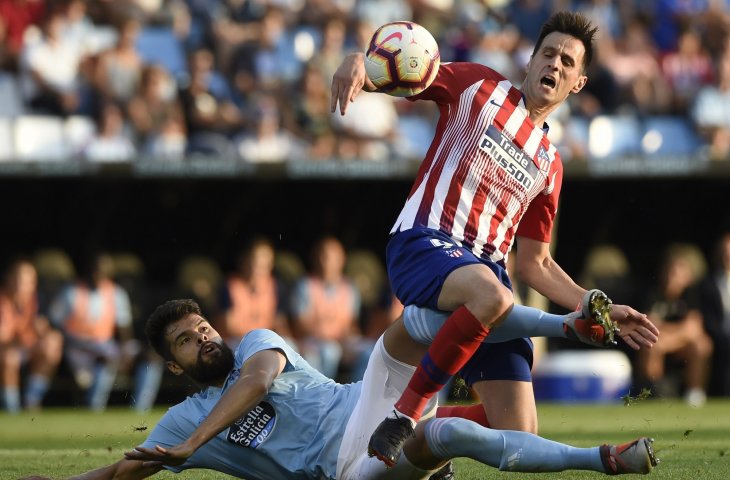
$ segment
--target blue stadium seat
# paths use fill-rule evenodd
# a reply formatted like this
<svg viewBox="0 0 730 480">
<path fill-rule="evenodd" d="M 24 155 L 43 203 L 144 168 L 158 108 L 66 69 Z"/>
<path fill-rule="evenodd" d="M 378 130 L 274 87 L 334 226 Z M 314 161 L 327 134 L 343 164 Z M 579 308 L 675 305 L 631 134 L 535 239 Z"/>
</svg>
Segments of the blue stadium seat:
<svg viewBox="0 0 730 480">
<path fill-rule="evenodd" d="M 5 117 L 15 117 L 24 113 L 24 106 L 22 101 L 23 97 L 16 77 L 13 73 L 0 72 L 0 100 L 0 116 Z"/>
<path fill-rule="evenodd" d="M 5 117 L 0 117 L 0 161 L 7 161 L 14 160 L 15 151 L 14 153 L 13 129 L 12 119 Z"/>
<path fill-rule="evenodd" d="M 136 47 L 139 53 L 146 63 L 163 65 L 173 76 L 178 77 L 185 72 L 187 63 L 183 46 L 172 30 L 173 29 L 162 27 L 145 27 L 141 31 L 137 39 Z"/>
<path fill-rule="evenodd" d="M 642 140 L 642 151 L 648 157 L 672 155 L 693 155 L 701 147 L 702 143 L 692 125 L 687 119 L 676 116 L 656 116 L 645 119 L 644 126 L 644 132 Z"/>
<path fill-rule="evenodd" d="M 601 115 L 594 118 L 589 125 L 588 138 L 588 152 L 591 160 L 606 160 L 642 155 L 641 144 L 643 129 L 638 119 L 631 115 Z"/>
</svg>

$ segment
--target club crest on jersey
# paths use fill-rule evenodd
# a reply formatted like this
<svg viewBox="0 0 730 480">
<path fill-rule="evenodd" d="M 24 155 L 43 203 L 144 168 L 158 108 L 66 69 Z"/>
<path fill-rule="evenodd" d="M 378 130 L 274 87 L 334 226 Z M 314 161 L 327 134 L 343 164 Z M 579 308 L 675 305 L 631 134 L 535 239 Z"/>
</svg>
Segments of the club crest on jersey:
<svg viewBox="0 0 730 480">
<path fill-rule="evenodd" d="M 436 239 L 430 239 L 430 243 L 435 247 L 439 248 L 448 249 L 455 247 L 453 243 L 446 242 Z"/>
<path fill-rule="evenodd" d="M 274 407 L 267 402 L 263 401 L 245 415 L 237 420 L 228 430 L 226 439 L 230 442 L 241 446 L 255 449 L 261 445 L 268 437 L 274 429 L 276 422 L 276 413 Z"/>
<path fill-rule="evenodd" d="M 528 191 L 535 181 L 538 171 L 537 167 L 530 157 L 520 148 L 519 148 L 506 136 L 497 129 L 494 125 L 490 125 L 484 133 L 479 144 L 480 149 L 485 152 L 505 171 L 525 188 Z"/>
</svg>

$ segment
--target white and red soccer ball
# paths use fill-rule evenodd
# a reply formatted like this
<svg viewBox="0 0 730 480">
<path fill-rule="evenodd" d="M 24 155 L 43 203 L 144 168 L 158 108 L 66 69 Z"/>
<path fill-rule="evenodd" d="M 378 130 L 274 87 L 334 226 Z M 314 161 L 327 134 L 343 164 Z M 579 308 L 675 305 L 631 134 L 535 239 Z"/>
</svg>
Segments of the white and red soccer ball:
<svg viewBox="0 0 730 480">
<path fill-rule="evenodd" d="M 379 91 L 393 96 L 406 97 L 415 95 L 426 89 L 433 81 L 438 71 L 440 63 L 440 56 L 437 42 L 427 29 L 418 24 L 407 21 L 398 21 L 385 24 L 376 30 L 372 37 L 365 56 L 365 67 L 367 75 Z"/>
</svg>

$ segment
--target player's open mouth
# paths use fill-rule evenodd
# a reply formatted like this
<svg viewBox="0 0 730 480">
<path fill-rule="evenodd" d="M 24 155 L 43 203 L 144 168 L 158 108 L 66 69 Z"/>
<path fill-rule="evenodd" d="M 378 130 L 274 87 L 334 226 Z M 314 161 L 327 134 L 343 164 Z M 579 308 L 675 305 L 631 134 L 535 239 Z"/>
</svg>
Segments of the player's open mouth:
<svg viewBox="0 0 730 480">
<path fill-rule="evenodd" d="M 541 85 L 547 86 L 549 88 L 555 88 L 556 84 L 556 80 L 551 76 L 547 75 L 543 76 L 540 80 Z"/>
<path fill-rule="evenodd" d="M 203 355 L 207 355 L 215 351 L 220 349 L 220 346 L 219 346 L 213 342 L 207 342 L 202 346 L 201 350 L 201 354 Z"/>
</svg>

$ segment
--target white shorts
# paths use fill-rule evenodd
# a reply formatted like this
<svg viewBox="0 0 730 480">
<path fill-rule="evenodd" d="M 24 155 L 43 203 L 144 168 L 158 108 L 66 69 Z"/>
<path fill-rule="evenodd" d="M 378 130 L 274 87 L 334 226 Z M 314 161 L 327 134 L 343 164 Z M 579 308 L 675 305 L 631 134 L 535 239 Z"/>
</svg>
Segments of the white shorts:
<svg viewBox="0 0 730 480">
<path fill-rule="evenodd" d="M 370 357 L 363 379 L 360 397 L 348 421 L 338 455 L 336 479 L 341 480 L 383 480 L 388 479 L 427 478 L 431 473 L 412 467 L 413 472 L 406 472 L 398 467 L 387 469 L 384 463 L 367 455 L 367 446 L 372 433 L 386 416 L 392 412 L 395 403 L 400 397 L 417 368 L 396 360 L 385 351 L 382 335 L 378 340 Z M 437 405 L 437 396 L 433 396 L 424 410 L 424 419 L 434 415 Z"/>
</svg>

